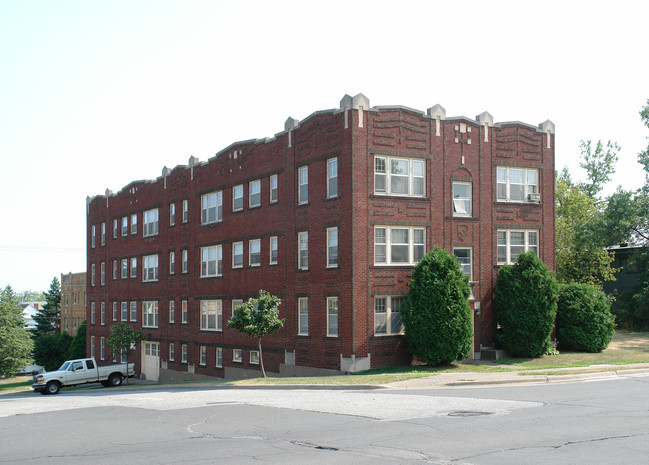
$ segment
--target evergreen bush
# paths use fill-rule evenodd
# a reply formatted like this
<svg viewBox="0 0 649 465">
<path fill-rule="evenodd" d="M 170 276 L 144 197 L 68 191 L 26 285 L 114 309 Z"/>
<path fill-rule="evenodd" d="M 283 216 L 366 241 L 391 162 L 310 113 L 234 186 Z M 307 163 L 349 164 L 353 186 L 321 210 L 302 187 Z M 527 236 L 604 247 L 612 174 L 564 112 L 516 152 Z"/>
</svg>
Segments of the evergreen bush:
<svg viewBox="0 0 649 465">
<path fill-rule="evenodd" d="M 455 257 L 441 248 L 435 248 L 424 256 L 413 270 L 409 293 L 401 310 L 405 333 L 410 352 L 421 360 L 432 365 L 445 364 L 466 358 L 469 354 L 472 342 L 473 332 L 469 303 L 470 287 L 467 276 L 462 272 Z"/>
<path fill-rule="evenodd" d="M 586 284 L 571 283 L 560 286 L 559 291 L 558 306 L 556 323 L 558 340 L 561 349 L 567 349 L 594 353 L 603 351 L 611 341 L 614 333 L 615 322 L 604 293 Z"/>
<path fill-rule="evenodd" d="M 550 348 L 550 339 L 557 310 L 558 289 L 555 277 L 534 252 L 527 252 L 519 255 L 514 265 L 503 265 L 499 271 L 495 288 L 495 306 L 497 319 L 502 329 L 499 339 L 501 345 L 511 356 L 536 358 L 544 355 Z"/>
</svg>

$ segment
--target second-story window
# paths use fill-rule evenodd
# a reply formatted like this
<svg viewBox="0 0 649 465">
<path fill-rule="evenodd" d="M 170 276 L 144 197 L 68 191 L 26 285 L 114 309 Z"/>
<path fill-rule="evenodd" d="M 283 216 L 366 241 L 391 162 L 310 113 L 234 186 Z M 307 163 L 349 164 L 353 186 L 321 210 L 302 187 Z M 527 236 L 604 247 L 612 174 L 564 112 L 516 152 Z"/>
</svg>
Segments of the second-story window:
<svg viewBox="0 0 649 465">
<path fill-rule="evenodd" d="M 308 166 L 305 166 L 298 168 L 298 204 L 304 204 L 308 203 Z"/>
<path fill-rule="evenodd" d="M 334 158 L 327 160 L 327 197 L 330 198 L 337 197 L 338 193 L 338 167 L 337 158 Z"/>
<path fill-rule="evenodd" d="M 423 197 L 425 194 L 425 161 L 416 159 L 376 156 L 374 160 L 374 194 L 402 196 Z"/>
<path fill-rule="evenodd" d="M 158 281 L 158 255 L 143 256 L 143 281 Z"/>
<path fill-rule="evenodd" d="M 270 176 L 270 203 L 274 203 L 278 201 L 278 175 L 275 174 Z"/>
<path fill-rule="evenodd" d="M 424 232 L 423 228 L 377 226 L 374 229 L 374 265 L 414 265 L 422 258 L 425 252 Z"/>
<path fill-rule="evenodd" d="M 158 209 L 156 208 L 143 212 L 143 237 L 147 237 L 159 234 L 158 233 Z"/>
<path fill-rule="evenodd" d="M 260 251 L 261 242 L 260 239 L 249 240 L 249 266 L 258 266 L 261 264 Z"/>
<path fill-rule="evenodd" d="M 274 265 L 272 264 L 277 264 L 278 256 L 278 240 L 277 236 L 272 236 L 269 240 L 270 255 L 269 264 Z"/>
<path fill-rule="evenodd" d="M 255 180 L 250 182 L 249 183 L 249 208 L 257 207 L 261 205 L 261 180 Z"/>
<path fill-rule="evenodd" d="M 471 190 L 472 184 L 469 182 L 453 182 L 452 186 L 453 202 L 453 216 L 460 217 L 468 217 L 472 216 L 472 195 Z"/>
<path fill-rule="evenodd" d="M 122 237 L 124 237 L 128 235 L 128 217 L 122 217 L 121 234 Z"/>
<path fill-rule="evenodd" d="M 136 278 L 137 276 L 137 258 L 134 257 L 129 260 L 131 260 L 130 271 L 130 277 L 132 278 Z"/>
<path fill-rule="evenodd" d="M 201 248 L 201 277 L 209 277 L 220 276 L 222 273 L 222 248 L 221 244 L 216 246 L 210 246 Z"/>
<path fill-rule="evenodd" d="M 169 206 L 169 226 L 174 226 L 175 224 L 175 203 L 170 203 Z"/>
<path fill-rule="evenodd" d="M 132 216 L 131 214 L 131 233 L 132 235 L 136 235 L 137 233 L 137 214 L 133 214 Z"/>
<path fill-rule="evenodd" d="M 104 222 L 105 223 L 101 223 L 101 246 L 105 246 L 106 234 L 106 223 Z"/>
<path fill-rule="evenodd" d="M 169 274 L 172 275 L 175 273 L 175 252 L 173 251 L 172 250 L 169 254 Z"/>
<path fill-rule="evenodd" d="M 222 191 L 206 194 L 201 197 L 201 224 L 207 224 L 222 221 Z"/>
<path fill-rule="evenodd" d="M 235 211 L 241 211 L 243 208 L 243 185 L 237 185 L 232 188 L 233 196 L 233 203 L 232 210 Z"/>
<path fill-rule="evenodd" d="M 232 246 L 232 268 L 241 268 L 243 265 L 243 242 L 235 242 Z"/>
<path fill-rule="evenodd" d="M 183 200 L 182 203 L 182 221 L 183 223 L 187 223 L 188 221 L 188 213 L 189 215 L 188 208 L 188 200 Z"/>
<path fill-rule="evenodd" d="M 308 232 L 298 232 L 298 269 L 304 269 L 302 270 L 308 269 Z"/>
<path fill-rule="evenodd" d="M 336 227 L 326 229 L 327 237 L 327 267 L 334 267 L 338 266 L 338 228 Z"/>
</svg>

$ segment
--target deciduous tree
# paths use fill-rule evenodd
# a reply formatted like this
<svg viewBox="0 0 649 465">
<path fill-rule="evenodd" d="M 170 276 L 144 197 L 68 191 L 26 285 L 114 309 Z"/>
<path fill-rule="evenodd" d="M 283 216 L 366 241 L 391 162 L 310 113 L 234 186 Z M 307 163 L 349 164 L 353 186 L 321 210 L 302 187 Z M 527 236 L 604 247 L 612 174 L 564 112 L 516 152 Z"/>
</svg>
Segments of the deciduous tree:
<svg viewBox="0 0 649 465">
<path fill-rule="evenodd" d="M 125 322 L 120 322 L 110 327 L 110 335 L 107 340 L 108 344 L 113 348 L 114 353 L 125 353 L 126 373 L 126 380 L 128 385 L 128 358 L 139 342 L 144 339 L 144 333 L 142 329 L 136 329 L 130 326 Z"/>
</svg>

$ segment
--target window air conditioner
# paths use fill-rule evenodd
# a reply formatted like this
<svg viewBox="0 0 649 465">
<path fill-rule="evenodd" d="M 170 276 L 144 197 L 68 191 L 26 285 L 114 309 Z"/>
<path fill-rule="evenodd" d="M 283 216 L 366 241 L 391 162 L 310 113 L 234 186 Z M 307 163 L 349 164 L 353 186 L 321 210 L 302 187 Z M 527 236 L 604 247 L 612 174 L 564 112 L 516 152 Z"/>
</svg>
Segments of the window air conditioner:
<svg viewBox="0 0 649 465">
<path fill-rule="evenodd" d="M 540 194 L 538 193 L 532 193 L 528 194 L 528 201 L 537 202 L 541 201 L 540 200 Z"/>
</svg>

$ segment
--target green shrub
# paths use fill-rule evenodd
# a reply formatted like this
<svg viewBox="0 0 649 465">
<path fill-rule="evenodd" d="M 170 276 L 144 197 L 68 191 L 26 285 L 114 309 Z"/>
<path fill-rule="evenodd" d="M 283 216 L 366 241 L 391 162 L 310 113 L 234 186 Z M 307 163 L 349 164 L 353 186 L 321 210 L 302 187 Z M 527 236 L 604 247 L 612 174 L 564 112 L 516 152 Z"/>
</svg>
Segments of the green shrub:
<svg viewBox="0 0 649 465">
<path fill-rule="evenodd" d="M 519 255 L 514 265 L 503 265 L 499 271 L 495 291 L 495 306 L 497 319 L 502 329 L 499 341 L 501 345 L 512 357 L 538 357 L 544 355 L 550 348 L 550 338 L 557 310 L 557 302 L 558 292 L 556 280 L 553 275 L 537 256 L 534 252 L 526 252 Z"/>
<path fill-rule="evenodd" d="M 33 355 L 35 363 L 45 367 L 46 371 L 52 371 L 58 369 L 68 358 L 70 348 L 73 338 L 67 333 L 46 333 L 38 336 L 35 341 L 34 346 L 34 353 Z"/>
<path fill-rule="evenodd" d="M 604 350 L 613 338 L 615 323 L 604 293 L 588 285 L 573 283 L 560 286 L 556 324 L 558 340 L 561 348 L 594 353 Z"/>
<path fill-rule="evenodd" d="M 413 270 L 409 293 L 401 311 L 410 352 L 421 360 L 432 365 L 449 363 L 455 360 L 461 360 L 469 356 L 473 335 L 469 302 L 470 288 L 467 277 L 461 270 L 454 256 L 440 248 L 436 248 L 424 256 Z"/>
</svg>

